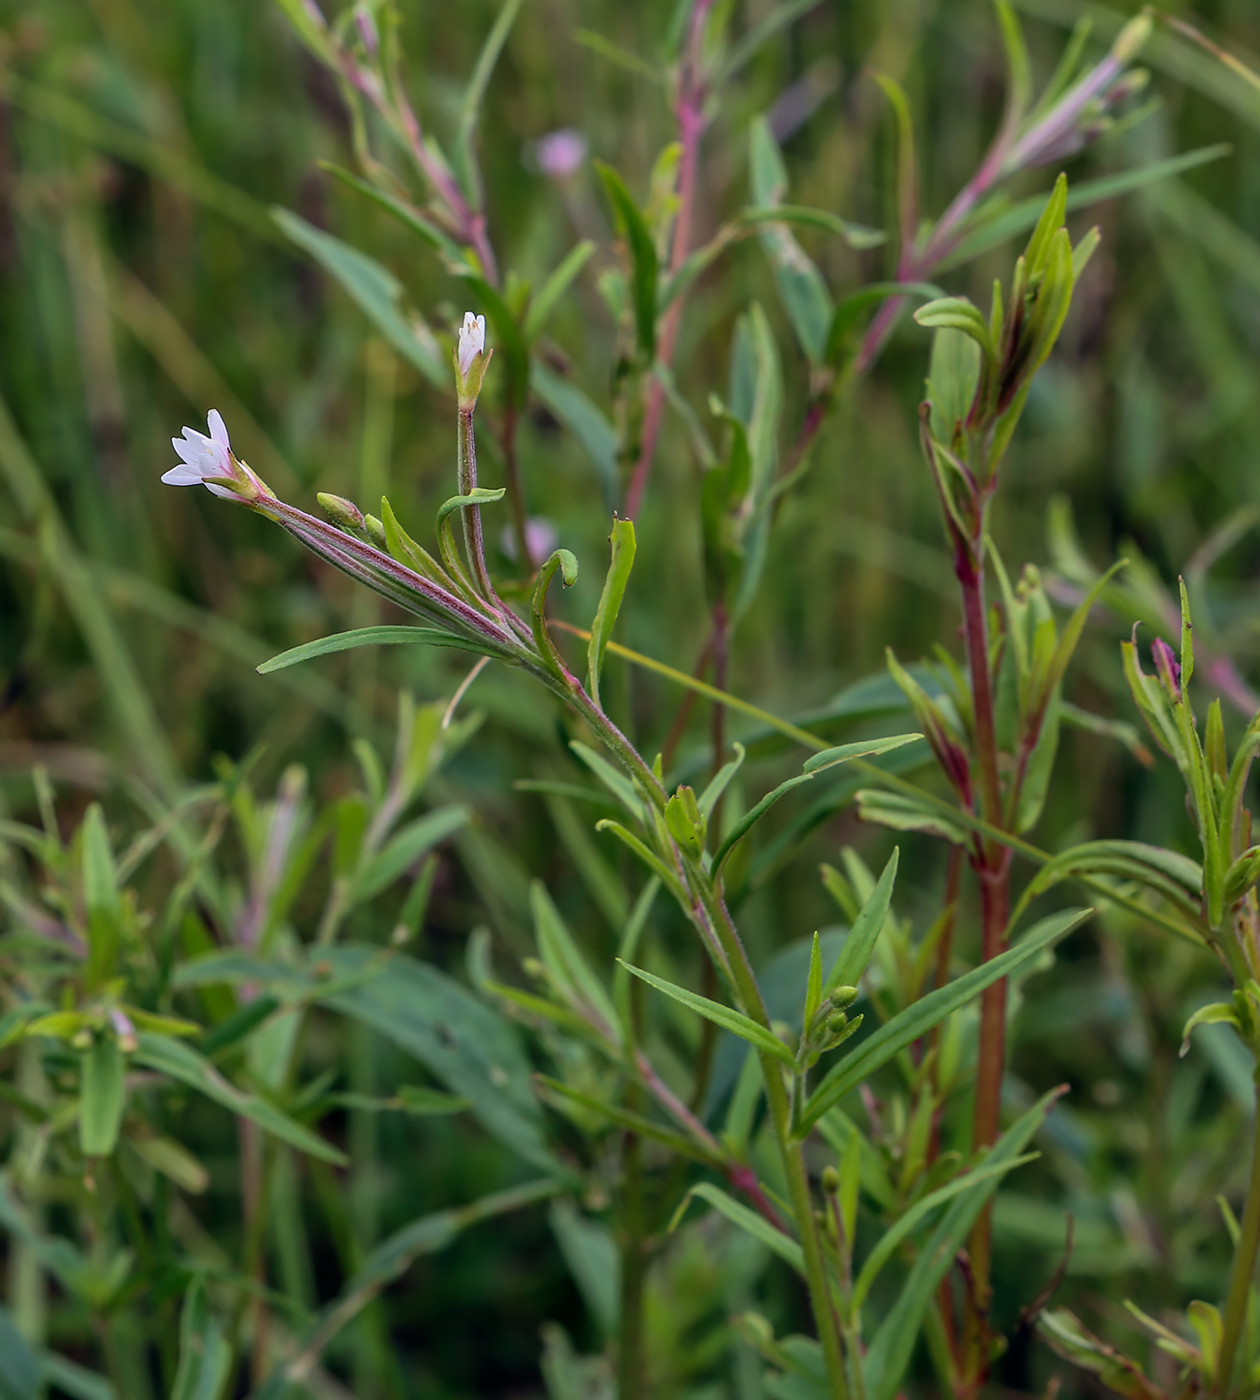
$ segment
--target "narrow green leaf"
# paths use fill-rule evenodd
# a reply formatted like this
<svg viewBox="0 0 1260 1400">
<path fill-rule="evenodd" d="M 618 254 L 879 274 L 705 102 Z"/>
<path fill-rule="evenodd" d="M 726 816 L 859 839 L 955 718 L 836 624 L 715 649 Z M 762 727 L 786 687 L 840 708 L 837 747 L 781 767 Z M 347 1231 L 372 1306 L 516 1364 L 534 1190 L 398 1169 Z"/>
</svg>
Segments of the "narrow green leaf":
<svg viewBox="0 0 1260 1400">
<path fill-rule="evenodd" d="M 461 101 L 455 145 L 456 159 L 460 167 L 465 189 L 477 207 L 483 202 L 477 174 L 473 142 L 486 90 L 512 26 L 521 8 L 522 0 L 504 0 L 500 10 L 483 45 Z"/>
<path fill-rule="evenodd" d="M 654 85 L 661 86 L 666 82 L 665 72 L 658 66 L 608 39 L 598 32 L 580 28 L 575 30 L 573 36 L 576 42 L 638 77 L 645 79 Z"/>
<path fill-rule="evenodd" d="M 735 1200 L 720 1188 L 711 1183 L 702 1183 L 689 1190 L 670 1227 L 675 1228 L 691 1198 L 697 1197 L 707 1202 L 739 1228 L 758 1240 L 803 1275 L 804 1271 L 804 1257 L 800 1244 L 754 1211 Z"/>
<path fill-rule="evenodd" d="M 758 1051 L 769 1054 L 791 1066 L 795 1064 L 795 1058 L 791 1050 L 768 1029 L 739 1012 L 644 971 L 631 965 L 622 963 L 630 973 L 722 1028 L 732 1032 L 754 1046 Z"/>
<path fill-rule="evenodd" d="M 429 628 L 385 624 L 331 635 L 296 647 L 272 657 L 256 668 L 259 674 L 267 674 L 331 653 L 372 645 L 420 644 L 459 649 L 485 655 L 498 655 L 470 638 Z"/>
<path fill-rule="evenodd" d="M 953 1264 L 983 1206 L 995 1190 L 1002 1174 L 996 1171 L 957 1197 L 920 1253 L 896 1301 L 876 1331 L 863 1364 L 867 1400 L 892 1400 L 900 1388 L 923 1318 L 940 1283 Z M 991 1169 L 1014 1161 L 1023 1151 L 1062 1091 L 1057 1088 L 1044 1096 L 1004 1133 L 979 1165 Z"/>
<path fill-rule="evenodd" d="M 888 1229 L 868 1256 L 853 1286 L 852 1305 L 856 1310 L 861 1307 L 875 1279 L 903 1241 L 938 1207 L 991 1178 L 999 1178 L 1015 1168 L 1035 1160 L 1039 1154 L 1030 1153 L 995 1162 L 986 1162 L 920 1199 Z"/>
<path fill-rule="evenodd" d="M 453 1094 L 468 1101 L 486 1129 L 520 1158 L 554 1174 L 562 1170 L 547 1141 L 545 1126 L 533 1087 L 533 1070 L 515 1027 L 466 987 L 430 964 L 397 952 L 382 962 L 379 947 L 335 946 L 322 950 L 321 958 L 333 968 L 333 981 L 342 985 L 321 999 L 325 1004 L 367 1026 L 422 1063 Z M 365 977 L 376 963 L 382 963 L 376 976 Z"/>
<path fill-rule="evenodd" d="M 803 1137 L 829 1109 L 901 1051 L 993 983 L 1008 975 L 1055 943 L 1094 911 L 1087 909 L 1073 909 L 1057 913 L 1038 922 L 1018 944 L 947 985 L 932 991 L 891 1019 L 830 1070 L 807 1101 L 801 1115 L 798 1132 Z"/>
<path fill-rule="evenodd" d="M 600 703 L 599 681 L 605 651 L 616 623 L 634 562 L 636 547 L 635 531 L 633 521 L 614 518 L 610 539 L 611 559 L 595 617 L 591 626 L 591 636 L 588 644 L 589 690 L 596 705 Z"/>
<path fill-rule="evenodd" d="M 596 166 L 617 222 L 627 240 L 631 261 L 631 287 L 638 343 L 645 360 L 650 363 L 655 355 L 658 261 L 655 245 L 647 222 L 619 173 L 603 162 L 596 162 Z"/>
<path fill-rule="evenodd" d="M 185 1043 L 164 1036 L 142 1033 L 139 1038 L 139 1047 L 134 1056 L 135 1061 L 192 1087 L 236 1114 L 249 1119 L 278 1138 L 308 1154 L 338 1165 L 345 1165 L 346 1157 L 322 1138 L 285 1114 L 268 1101 L 246 1093 L 232 1084 L 205 1058 Z"/>
<path fill-rule="evenodd" d="M 391 885 L 435 847 L 466 825 L 471 817 L 470 809 L 457 805 L 448 805 L 436 809 L 417 819 L 398 831 L 375 857 L 359 873 L 352 884 L 351 899 L 354 904 L 365 902 Z"/>
<path fill-rule="evenodd" d="M 126 1101 L 125 1078 L 125 1057 L 117 1040 L 112 1034 L 101 1033 L 84 1056 L 80 1088 L 79 1131 L 81 1149 L 87 1157 L 101 1157 L 111 1155 L 116 1144 Z"/>
<path fill-rule="evenodd" d="M 219 1400 L 232 1365 L 232 1351 L 217 1320 L 210 1313 L 202 1281 L 197 1279 L 188 1290 L 181 1316 L 179 1364 L 171 1394 L 171 1400 Z"/>
<path fill-rule="evenodd" d="M 419 210 L 330 161 L 319 161 L 320 168 L 390 213 L 442 255 L 448 267 L 464 268 L 467 260 L 463 248 Z"/>
<path fill-rule="evenodd" d="M 83 896 L 88 925 L 89 943 L 87 974 L 89 985 L 95 987 L 114 975 L 120 948 L 121 930 L 121 908 L 114 857 L 100 804 L 95 802 L 89 806 L 80 834 Z"/>
<path fill-rule="evenodd" d="M 899 847 L 894 849 L 875 887 L 863 904 L 846 937 L 843 947 L 823 985 L 822 994 L 827 996 L 836 986 L 857 986 L 871 956 L 888 914 L 899 861 Z"/>
<path fill-rule="evenodd" d="M 960 297 L 947 297 L 926 303 L 915 311 L 914 320 L 922 326 L 933 329 L 948 328 L 962 331 L 976 341 L 987 358 L 992 361 L 997 357 L 987 319 L 968 299 Z"/>
<path fill-rule="evenodd" d="M 470 493 L 456 495 L 445 500 L 439 508 L 436 517 L 436 526 L 439 531 L 448 518 L 455 512 L 476 505 L 490 504 L 502 500 L 506 493 L 506 488 L 492 488 L 474 487 Z"/>
<path fill-rule="evenodd" d="M 742 766 L 746 755 L 746 750 L 742 744 L 734 742 L 732 746 L 736 756 L 724 765 L 708 784 L 698 799 L 698 808 L 705 818 L 709 819 L 727 788 Z"/>
<path fill-rule="evenodd" d="M 526 340 L 532 343 L 542 331 L 553 312 L 583 268 L 596 251 L 596 244 L 590 240 L 583 240 L 572 249 L 550 275 L 532 299 L 524 321 L 523 330 Z"/>
<path fill-rule="evenodd" d="M 832 299 L 819 270 L 786 228 L 778 227 L 762 233 L 761 242 L 773 269 L 781 298 L 801 348 L 812 364 L 821 363 L 834 310 Z M 772 208 L 780 204 L 787 190 L 787 174 L 779 149 L 767 120 L 762 116 L 753 121 L 750 132 L 750 162 L 753 196 L 757 203 Z"/>
<path fill-rule="evenodd" d="M 608 993 L 578 947 L 541 881 L 534 881 L 531 887 L 531 904 L 540 956 L 559 991 L 567 992 L 579 1007 L 599 1020 L 609 1035 L 620 1035 L 620 1022 Z"/>
<path fill-rule="evenodd" d="M 1223 143 L 1185 153 L 1100 179 L 1079 184 L 1068 193 L 1065 210 L 1072 212 L 1134 191 L 1226 156 L 1233 148 Z M 973 217 L 973 231 L 968 233 L 937 269 L 939 273 L 972 260 L 981 254 L 1032 227 L 1037 223 L 1045 207 L 1045 196 L 1031 196 L 994 215 L 982 209 Z"/>
<path fill-rule="evenodd" d="M 401 308 L 405 289 L 395 276 L 377 261 L 289 211 L 275 207 L 271 216 L 286 235 L 313 257 L 330 276 L 339 283 L 397 352 L 438 389 L 449 393 L 453 386 L 452 367 L 434 335 L 417 311 Z"/>
<path fill-rule="evenodd" d="M 589 1094 L 584 1093 L 572 1086 L 541 1074 L 538 1081 L 553 1094 L 575 1105 L 586 1113 L 602 1117 L 615 1126 L 667 1148 L 672 1152 L 711 1167 L 721 1165 L 711 1150 L 676 1131 Z"/>
<path fill-rule="evenodd" d="M 780 784 L 757 803 L 730 832 L 714 854 L 712 868 L 718 871 L 732 849 L 775 804 L 792 789 L 812 780 L 824 772 L 854 759 L 878 756 L 922 738 L 920 734 L 908 734 L 856 742 L 824 750 L 808 758 L 801 774 Z"/>
<path fill-rule="evenodd" d="M 18 1329 L 9 1312 L 0 1304 L 0 1400 L 36 1400 L 41 1391 L 40 1361 Z"/>
</svg>

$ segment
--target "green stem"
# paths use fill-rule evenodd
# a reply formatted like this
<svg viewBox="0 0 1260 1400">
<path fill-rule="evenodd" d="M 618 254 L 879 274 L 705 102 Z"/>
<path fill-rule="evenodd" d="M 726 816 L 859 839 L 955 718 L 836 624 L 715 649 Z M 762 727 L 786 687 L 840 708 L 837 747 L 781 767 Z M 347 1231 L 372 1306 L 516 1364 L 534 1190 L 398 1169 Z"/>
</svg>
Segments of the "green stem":
<svg viewBox="0 0 1260 1400">
<path fill-rule="evenodd" d="M 767 1104 L 781 1153 L 804 1260 L 807 1284 L 833 1400 L 849 1400 L 840 1325 L 828 1280 L 802 1142 L 793 1135 L 790 1102 L 780 1061 L 763 1052 L 760 1057 Z M 730 965 L 737 992 L 746 1014 L 768 1029 L 770 1019 L 747 954 L 721 897 L 705 880 L 704 901 Z"/>
<path fill-rule="evenodd" d="M 1218 1379 L 1218 1394 L 1223 1397 L 1229 1394 L 1239 1344 L 1245 1324 L 1251 1287 L 1260 1250 L 1260 1103 L 1255 1114 L 1251 1174 L 1239 1241 L 1235 1253 L 1229 1288 L 1223 1315 L 1223 1330 Z"/>
<path fill-rule="evenodd" d="M 461 512 L 466 551 L 478 590 L 486 600 L 493 600 L 495 595 L 486 564 L 480 507 L 473 505 L 464 508 Z M 458 417 L 457 450 L 457 472 L 458 488 L 461 495 L 470 495 L 477 484 L 477 471 L 473 407 L 460 407 Z"/>
</svg>

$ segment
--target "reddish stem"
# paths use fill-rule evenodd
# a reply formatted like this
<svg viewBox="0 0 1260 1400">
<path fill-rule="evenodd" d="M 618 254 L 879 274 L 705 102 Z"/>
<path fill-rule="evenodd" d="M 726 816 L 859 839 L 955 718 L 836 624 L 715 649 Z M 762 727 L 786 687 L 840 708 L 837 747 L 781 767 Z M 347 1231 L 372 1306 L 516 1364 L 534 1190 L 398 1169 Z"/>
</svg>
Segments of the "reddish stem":
<svg viewBox="0 0 1260 1400">
<path fill-rule="evenodd" d="M 705 126 L 703 111 L 707 93 L 700 70 L 701 44 L 704 20 L 714 0 L 696 0 L 692 15 L 688 45 L 688 57 L 680 83 L 676 112 L 682 146 L 678 182 L 678 209 L 674 225 L 670 265 L 670 273 L 677 273 L 690 252 L 700 140 Z M 637 519 L 653 462 L 665 405 L 665 388 L 654 374 L 649 381 L 640 451 L 627 488 L 625 508 L 628 518 Z M 656 358 L 665 369 L 671 368 L 685 297 L 681 294 L 673 299 L 661 324 L 658 337 Z"/>
</svg>

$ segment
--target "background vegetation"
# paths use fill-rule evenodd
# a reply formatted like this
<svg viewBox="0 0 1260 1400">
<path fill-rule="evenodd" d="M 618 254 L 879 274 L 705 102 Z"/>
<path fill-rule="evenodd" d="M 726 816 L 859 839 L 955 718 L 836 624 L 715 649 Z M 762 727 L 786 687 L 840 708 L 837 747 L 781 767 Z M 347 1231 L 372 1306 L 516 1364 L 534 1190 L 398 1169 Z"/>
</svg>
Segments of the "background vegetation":
<svg viewBox="0 0 1260 1400">
<path fill-rule="evenodd" d="M 422 517 L 451 491 L 453 435 L 449 403 L 270 219 L 277 204 L 379 258 L 440 330 L 456 323 L 469 296 L 396 222 L 321 171 L 319 160 L 353 164 L 344 105 L 276 6 L 213 0 L 44 0 L 0 5 L 0 677 L 0 797 L 10 817 L 38 821 L 42 765 L 66 836 L 100 800 L 118 850 L 197 784 L 247 782 L 260 803 L 305 784 L 318 810 L 360 789 L 353 741 L 390 753 L 400 687 L 423 703 L 449 699 L 468 670 L 462 655 L 414 647 L 356 651 L 264 678 L 253 669 L 269 655 L 326 633 L 388 619 L 384 606 L 248 514 L 157 485 L 176 429 L 222 409 L 238 452 L 291 501 L 329 490 L 368 502 L 387 492 L 402 518 Z M 1109 719 L 1134 723 L 1116 645 L 1138 615 L 1157 627 L 1155 580 L 1201 579 L 1201 624 L 1240 729 L 1260 655 L 1255 574 L 1260 558 L 1260 100 L 1202 53 L 1164 33 L 1147 50 L 1156 109 L 1067 165 L 1072 184 L 1226 141 L 1218 159 L 1090 210 L 1104 234 L 1011 451 L 996 529 L 1008 560 L 1059 566 L 1058 597 L 1075 596 L 1048 529 L 1069 504 L 1085 553 L 1102 566 L 1124 551 L 1150 569 L 1087 632 L 1069 699 Z M 1003 1186 L 996 1203 L 996 1291 L 1014 1316 L 1056 1269 L 1070 1211 L 1076 1237 L 1057 1299 L 1142 1349 L 1124 1298 L 1155 1314 L 1220 1290 L 1228 1253 L 1215 1198 L 1241 1196 L 1251 1065 L 1227 1033 L 1208 1029 L 1178 1058 L 1183 1020 L 1216 986 L 1212 963 L 1136 918 L 1108 913 L 1071 938 L 1015 1024 L 1011 1094 L 1072 1086 L 1040 1142 L 1044 1158 Z M 783 501 L 761 592 L 732 652 L 728 688 L 766 709 L 844 738 L 875 712 L 852 701 L 855 682 L 893 709 L 883 649 L 910 661 L 955 638 L 956 605 L 916 426 L 930 337 L 908 320 L 821 432 L 807 477 Z M 896 227 L 894 126 L 871 69 L 900 81 L 915 114 L 923 212 L 936 215 L 971 175 L 1002 112 L 1004 61 L 991 7 L 980 0 L 823 1 L 768 41 L 732 84 L 703 142 L 696 220 L 705 235 L 748 199 L 748 125 L 766 112 L 788 162 L 792 200 L 880 229 Z M 563 180 L 541 169 L 537 139 L 570 126 L 641 195 L 674 124 L 656 56 L 673 7 L 664 1 L 526 0 L 486 95 L 479 150 L 502 261 L 541 278 L 580 236 L 599 248 L 548 326 L 551 366 L 603 401 L 615 366 L 616 332 L 595 284 L 614 258 L 609 212 L 589 161 Z M 471 934 L 489 929 L 499 975 L 514 983 L 532 945 L 529 879 L 540 877 L 581 943 L 607 962 L 634 882 L 568 797 L 513 789 L 516 779 L 581 782 L 560 709 L 506 669 L 489 668 L 468 696 L 482 726 L 433 779 L 424 800 L 474 812 L 425 871 L 426 904 L 392 882 L 350 912 L 355 941 L 385 943 L 402 919 L 416 953 L 463 980 Z M 581 1354 L 601 1347 L 600 1267 L 571 1208 L 539 1205 L 504 1215 L 414 1263 L 329 1351 L 320 1394 L 490 1396 L 539 1393 L 540 1327 L 556 1352 L 559 1324 Z M 256 1274 L 312 1307 L 329 1299 L 376 1243 L 416 1218 L 520 1185 L 520 1160 L 472 1116 L 374 1111 L 401 1083 L 430 1083 L 395 1043 L 322 1011 L 303 1034 L 302 1064 L 344 1097 L 324 1123 L 352 1164 L 294 1168 Z M 786 1270 L 757 1271 L 713 1218 L 679 1235 L 649 1328 L 678 1393 L 758 1394 L 745 1347 L 716 1371 L 727 1316 L 754 1301 L 784 1332 L 806 1326 L 804 1301 Z M 709 634 L 689 426 L 670 412 L 638 529 L 639 556 L 618 639 L 688 672 Z M 1192 846 L 1177 779 L 1126 731 L 1071 730 L 1037 841 L 1050 850 L 1096 835 Z M 893 842 L 834 801 L 808 826 L 786 816 L 758 838 L 742 923 L 756 965 L 839 918 L 814 869 L 851 845 L 878 871 Z M 557 608 L 583 625 L 597 600 L 611 491 L 571 433 L 532 400 L 518 434 L 527 506 L 591 567 Z M 793 344 L 760 243 L 740 242 L 690 296 L 675 360 L 680 392 L 704 418 L 704 394 L 725 381 L 736 317 L 758 300 L 786 348 Z M 497 4 L 403 5 L 408 85 L 426 125 L 446 136 Z M 62 1354 L 96 1368 L 102 1346 L 138 1398 L 164 1384 L 60 1284 L 38 1297 L 9 1219 L 9 1306 Z M 236 1251 L 247 1218 L 233 1121 L 209 1106 L 181 1120 L 206 1177 L 180 1230 Z M 1035 72 L 1045 78 L 1082 14 L 1100 52 L 1127 15 L 1074 0 L 1021 0 Z M 682 691 L 610 660 L 606 683 L 648 754 L 671 738 Z M 242 798 L 213 832 L 226 903 L 245 904 L 265 817 Z M 924 927 L 938 908 L 945 860 L 927 837 L 903 839 L 898 913 Z M 800 239 L 839 292 L 892 272 L 892 253 L 805 231 Z M 1016 1391 L 1088 1384 L 1022 1333 L 1000 1375 Z M 1260 14 L 1244 0 L 1182 8 L 1241 56 L 1260 50 Z M 184 910 L 165 903 L 180 861 L 161 851 L 135 875 L 140 909 L 179 932 Z M 146 1260 L 138 1306 L 175 1329 L 184 1275 L 164 1275 L 162 1252 Z M 982 304 L 1013 256 L 1008 243 L 937 279 Z M 712 716 L 700 703 L 671 739 L 680 770 L 707 768 Z M 783 451 L 805 408 L 809 367 L 785 348 Z M 328 888 L 317 863 L 286 916 L 311 939 Z M 679 967 L 700 962 L 682 922 L 664 914 L 656 937 Z M 587 30 L 647 57 L 638 76 L 579 41 Z M 69 1177 L 39 1203 L 49 1229 L 83 1204 Z M 0 1133 L 16 1153 L 30 1125 L 0 1102 Z M 754 771 L 761 791 L 792 767 L 769 751 Z M 1046 192 L 1055 169 L 1022 175 L 1012 197 Z M 20 1047 L 8 1047 L 0 1071 L 25 1094 Z M 4 881 L 15 892 L 31 874 L 13 848 Z M 502 468 L 484 432 L 483 481 L 498 484 Z M 23 954 L 0 943 L 0 980 Z M 745 30 L 773 7 L 745 0 Z"/>
</svg>

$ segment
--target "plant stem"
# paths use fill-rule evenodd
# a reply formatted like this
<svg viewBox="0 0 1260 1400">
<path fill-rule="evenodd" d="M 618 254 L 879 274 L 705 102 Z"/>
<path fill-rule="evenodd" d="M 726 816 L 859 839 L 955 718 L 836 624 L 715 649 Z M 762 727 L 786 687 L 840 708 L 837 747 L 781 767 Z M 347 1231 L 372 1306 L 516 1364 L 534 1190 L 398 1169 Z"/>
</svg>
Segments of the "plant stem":
<svg viewBox="0 0 1260 1400">
<path fill-rule="evenodd" d="M 1223 1315 L 1223 1331 L 1218 1376 L 1218 1393 L 1222 1398 L 1229 1394 L 1239 1344 L 1246 1320 L 1250 1292 L 1260 1248 L 1260 1110 L 1254 1114 L 1252 1166 L 1240 1236 L 1235 1253 L 1230 1282 Z"/>
<path fill-rule="evenodd" d="M 673 231 L 670 272 L 676 274 L 690 251 L 699 147 L 704 127 L 704 106 L 707 94 L 700 70 L 704 20 L 714 0 L 695 0 L 691 17 L 686 57 L 676 107 L 681 144 L 677 195 L 678 208 Z M 638 516 L 653 461 L 665 403 L 665 389 L 659 377 L 650 376 L 640 451 L 629 481 L 625 505 L 626 514 L 633 520 Z M 681 295 L 673 299 L 659 328 L 656 358 L 667 370 L 671 366 L 685 298 Z"/>
<path fill-rule="evenodd" d="M 989 650 L 983 567 L 984 511 L 978 504 L 973 538 L 955 541 L 955 568 L 962 594 L 966 645 L 972 688 L 975 758 L 979 770 L 981 806 L 985 820 L 1000 829 L 1004 821 Z M 1005 1064 L 1006 979 L 986 987 L 982 997 L 973 1125 L 973 1153 L 990 1147 L 998 1137 L 1001 1090 Z M 982 920 L 982 963 L 990 961 L 1005 949 L 1009 916 L 1010 850 L 994 838 L 985 838 L 972 860 L 980 885 Z M 991 1209 L 986 1207 L 975 1224 L 969 1246 L 971 1275 L 966 1348 L 965 1387 L 972 1389 L 987 1369 L 986 1316 L 990 1299 Z"/>
<path fill-rule="evenodd" d="M 807 1283 L 833 1400 L 849 1400 L 840 1325 L 826 1271 L 802 1144 L 793 1134 L 790 1103 L 780 1062 L 768 1054 L 760 1053 L 767 1104 L 782 1156 L 793 1211 L 803 1253 Z M 705 902 L 726 954 L 744 1012 L 766 1028 L 770 1028 L 770 1019 L 748 957 L 720 894 L 710 886 L 705 891 Z"/>
<path fill-rule="evenodd" d="M 478 590 L 487 601 L 493 600 L 495 595 L 486 564 L 480 507 L 473 505 L 461 509 L 466 551 Z M 458 415 L 457 453 L 457 472 L 458 488 L 461 495 L 470 495 L 477 485 L 477 473 L 474 416 L 474 409 L 460 407 Z"/>
</svg>

